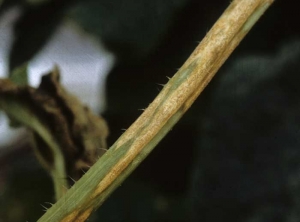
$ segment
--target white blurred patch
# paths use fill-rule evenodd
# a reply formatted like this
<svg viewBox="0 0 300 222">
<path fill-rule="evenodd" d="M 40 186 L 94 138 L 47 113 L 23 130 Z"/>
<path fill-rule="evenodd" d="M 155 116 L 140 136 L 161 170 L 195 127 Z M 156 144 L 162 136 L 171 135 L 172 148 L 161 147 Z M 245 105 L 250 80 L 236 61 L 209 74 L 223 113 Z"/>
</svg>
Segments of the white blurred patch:
<svg viewBox="0 0 300 222">
<path fill-rule="evenodd" d="M 21 10 L 15 6 L 3 14 L 3 15 L 0 19 L 0 78 L 6 77 L 8 70 L 8 56 L 11 45 L 13 38 L 12 31 L 12 26 L 16 20 L 21 14 Z M 0 149 L 3 147 L 10 147 L 16 144 L 24 137 L 25 131 L 23 128 L 13 129 L 8 126 L 8 121 L 5 115 L 0 111 Z"/>
<path fill-rule="evenodd" d="M 102 112 L 105 107 L 105 83 L 107 75 L 113 66 L 115 59 L 112 53 L 105 50 L 101 45 L 96 43 L 90 36 L 83 34 L 80 30 L 70 23 L 67 22 L 61 25 L 51 40 L 35 58 L 30 62 L 28 70 L 29 76 L 29 81 L 32 86 L 39 86 L 41 75 L 42 75 L 50 71 L 56 64 L 59 66 L 61 73 L 63 85 L 67 88 L 67 90 L 77 96 L 83 103 L 88 105 L 94 112 Z"/>
<path fill-rule="evenodd" d="M 17 7 L 14 7 L 4 13 L 0 19 L 0 77 L 4 77 L 7 75 L 8 67 L 8 60 L 9 50 L 10 50 L 13 39 L 13 34 L 12 36 L 13 30 L 12 25 L 14 24 L 17 19 L 21 14 L 21 10 Z"/>
<path fill-rule="evenodd" d="M 77 96 L 82 102 L 90 107 L 95 113 L 103 112 L 105 108 L 105 84 L 107 75 L 112 68 L 115 62 L 115 58 L 113 54 L 107 51 L 96 41 L 90 36 L 80 31 L 80 29 L 70 22 L 65 22 L 59 28 L 44 48 L 33 58 L 28 67 L 29 81 L 30 85 L 35 86 L 39 85 L 41 76 L 49 71 L 57 64 L 61 72 L 61 77 L 62 83 L 68 91 Z M 12 34 L 12 27 L 13 23 L 21 13 L 18 8 L 14 8 L 6 12 L 0 19 L 0 77 L 7 76 L 7 60 L 13 37 Z M 19 138 L 25 133 L 24 129 L 19 129 L 15 130 L 8 127 L 6 117 L 0 112 L 0 148 L 9 146 L 18 143 Z"/>
</svg>

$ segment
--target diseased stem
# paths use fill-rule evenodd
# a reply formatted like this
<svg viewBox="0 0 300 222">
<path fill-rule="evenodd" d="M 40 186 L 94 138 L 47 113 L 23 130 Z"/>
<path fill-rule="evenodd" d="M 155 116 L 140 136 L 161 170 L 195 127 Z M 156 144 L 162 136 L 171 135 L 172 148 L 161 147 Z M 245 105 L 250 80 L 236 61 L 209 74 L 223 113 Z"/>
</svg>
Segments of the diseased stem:
<svg viewBox="0 0 300 222">
<path fill-rule="evenodd" d="M 144 112 L 98 161 L 67 193 L 40 218 L 39 222 L 46 222 L 57 221 L 66 222 L 77 221 L 75 222 L 85 221 L 93 211 L 97 209 L 120 184 L 141 162 L 178 121 L 203 90 L 221 66 L 258 19 L 271 4 L 274 0 L 234 0 L 198 46 L 189 58 L 174 76 L 164 87 L 160 93 Z"/>
</svg>

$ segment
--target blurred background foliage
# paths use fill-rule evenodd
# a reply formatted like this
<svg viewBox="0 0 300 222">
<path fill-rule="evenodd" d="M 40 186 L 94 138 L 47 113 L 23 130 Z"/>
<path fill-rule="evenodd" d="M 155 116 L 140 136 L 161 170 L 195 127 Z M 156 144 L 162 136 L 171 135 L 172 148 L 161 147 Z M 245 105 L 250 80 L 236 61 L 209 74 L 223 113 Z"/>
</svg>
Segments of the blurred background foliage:
<svg viewBox="0 0 300 222">
<path fill-rule="evenodd" d="M 298 88 L 300 65 L 299 15 L 295 0 L 275 1 L 275 2 L 240 45 L 191 109 L 151 154 L 97 212 L 92 218 L 96 221 L 201 221 L 205 222 L 226 221 L 245 221 L 249 222 L 274 221 L 300 221 L 300 189 L 299 94 Z M 0 10 L 0 15 L 14 5 L 18 5 L 24 10 L 14 26 L 14 39 L 9 58 L 9 66 L 11 70 L 30 60 L 40 51 L 63 21 L 71 20 L 104 44 L 106 48 L 116 55 L 117 61 L 107 80 L 107 108 L 104 114 L 110 129 L 109 146 L 121 135 L 123 128 L 127 128 L 141 113 L 138 109 L 145 108 L 162 88 L 157 83 L 165 83 L 168 76 L 172 76 L 182 64 L 227 6 L 230 1 L 178 0 L 128 1 L 88 0 L 84 1 L 74 0 L 3 0 Z M 49 207 L 46 202 L 53 202 L 54 198 L 51 179 L 37 163 L 28 144 L 19 149 L 0 158 L 0 221 L 10 222 L 21 221 L 36 221 L 43 213 L 42 205 Z"/>
</svg>

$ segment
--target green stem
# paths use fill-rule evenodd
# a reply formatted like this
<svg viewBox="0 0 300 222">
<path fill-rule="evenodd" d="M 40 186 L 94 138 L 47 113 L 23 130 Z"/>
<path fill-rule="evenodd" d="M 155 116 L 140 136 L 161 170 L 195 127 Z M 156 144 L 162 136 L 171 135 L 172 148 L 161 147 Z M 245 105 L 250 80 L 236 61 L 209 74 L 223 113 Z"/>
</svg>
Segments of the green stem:
<svg viewBox="0 0 300 222">
<path fill-rule="evenodd" d="M 12 97 L 0 97 L 0 107 L 8 114 L 16 120 L 39 134 L 39 135 L 53 151 L 55 156 L 53 166 L 49 170 L 53 180 L 56 197 L 57 200 L 63 196 L 68 188 L 67 175 L 65 168 L 64 156 L 55 140 L 52 136 L 50 132 L 39 120 L 30 110 L 28 107 L 16 98 Z"/>
<path fill-rule="evenodd" d="M 98 161 L 67 193 L 40 218 L 38 222 L 46 222 L 59 221 L 68 222 L 72 221 L 76 222 L 85 221 L 93 211 L 97 209 L 107 198 L 143 160 L 176 123 L 191 105 L 209 82 L 217 71 L 236 47 L 257 20 L 270 5 L 273 0 L 234 0 L 178 72 L 174 75 L 155 99 L 143 113 L 130 127 Z"/>
</svg>

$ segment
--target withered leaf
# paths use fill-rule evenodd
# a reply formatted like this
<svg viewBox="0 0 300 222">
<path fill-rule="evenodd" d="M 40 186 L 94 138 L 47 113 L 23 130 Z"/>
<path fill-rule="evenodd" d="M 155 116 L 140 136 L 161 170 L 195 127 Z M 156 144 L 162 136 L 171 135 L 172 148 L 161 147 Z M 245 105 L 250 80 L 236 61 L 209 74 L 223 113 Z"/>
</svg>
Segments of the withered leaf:
<svg viewBox="0 0 300 222">
<path fill-rule="evenodd" d="M 4 110 L 8 115 L 32 130 L 34 139 L 36 153 L 41 163 L 52 175 L 63 161 L 65 175 L 71 179 L 69 183 L 73 180 L 78 180 L 82 175 L 105 152 L 106 146 L 106 138 L 108 134 L 108 128 L 105 121 L 102 117 L 95 115 L 74 96 L 69 94 L 59 83 L 60 75 L 57 67 L 50 73 L 43 76 L 40 85 L 37 89 L 29 86 L 19 86 L 7 79 L 0 79 L 0 108 Z M 64 161 L 58 160 L 59 156 L 63 157 Z"/>
<path fill-rule="evenodd" d="M 12 71 L 9 79 L 14 83 L 18 85 L 28 85 L 28 75 L 27 71 L 28 65 L 29 64 L 25 63 L 24 64 L 16 68 Z M 7 116 L 9 117 L 9 125 L 12 127 L 16 128 L 21 126 L 21 124 L 12 117 L 11 118 L 7 112 Z"/>
</svg>

